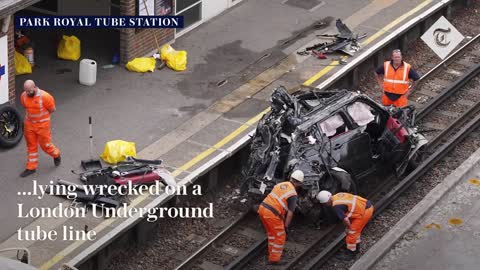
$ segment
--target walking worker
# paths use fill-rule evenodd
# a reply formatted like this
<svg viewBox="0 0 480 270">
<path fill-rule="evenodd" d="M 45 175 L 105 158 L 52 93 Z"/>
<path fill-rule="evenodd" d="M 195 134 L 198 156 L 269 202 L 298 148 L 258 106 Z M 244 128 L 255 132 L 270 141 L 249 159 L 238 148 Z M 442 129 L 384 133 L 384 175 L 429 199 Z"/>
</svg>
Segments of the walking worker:
<svg viewBox="0 0 480 270">
<path fill-rule="evenodd" d="M 410 89 L 412 89 L 415 81 L 421 78 L 418 73 L 407 63 L 402 60 L 402 55 L 400 50 L 397 49 L 392 51 L 391 60 L 386 62 L 381 66 L 377 68 L 375 74 L 378 85 L 383 89 L 382 102 L 384 106 L 393 105 L 399 109 L 408 105 L 408 96 L 410 93 Z M 381 77 L 383 74 L 383 82 Z"/>
<path fill-rule="evenodd" d="M 357 244 L 361 241 L 360 237 L 363 229 L 373 215 L 374 209 L 372 203 L 368 200 L 359 196 L 348 193 L 338 193 L 332 196 L 332 195 L 329 191 L 323 190 L 318 193 L 317 198 L 321 204 L 325 204 L 333 208 L 338 218 L 343 221 L 345 226 L 346 240 L 346 246 L 347 250 L 345 254 L 342 255 L 342 258 L 348 260 L 353 259 L 357 251 Z"/>
<path fill-rule="evenodd" d="M 259 206 L 258 214 L 267 233 L 268 243 L 268 264 L 273 265 L 283 265 L 286 263 L 281 261 L 282 254 L 286 240 L 286 235 L 289 226 L 292 220 L 294 211 L 298 200 L 296 188 L 302 185 L 304 178 L 304 173 L 299 170 L 295 170 L 290 177 L 290 181 L 282 182 L 274 186 L 270 193 Z"/>
<path fill-rule="evenodd" d="M 26 169 L 20 175 L 20 177 L 25 177 L 35 173 L 38 166 L 38 145 L 40 144 L 41 149 L 53 158 L 54 164 L 55 166 L 59 166 L 61 162 L 60 151 L 52 142 L 50 122 L 50 116 L 55 110 L 55 102 L 53 97 L 45 91 L 38 88 L 32 80 L 26 80 L 24 84 L 24 91 L 21 96 L 20 99 L 22 106 L 26 109 L 26 113 L 24 123 L 24 135 L 27 146 L 27 158 Z"/>
</svg>

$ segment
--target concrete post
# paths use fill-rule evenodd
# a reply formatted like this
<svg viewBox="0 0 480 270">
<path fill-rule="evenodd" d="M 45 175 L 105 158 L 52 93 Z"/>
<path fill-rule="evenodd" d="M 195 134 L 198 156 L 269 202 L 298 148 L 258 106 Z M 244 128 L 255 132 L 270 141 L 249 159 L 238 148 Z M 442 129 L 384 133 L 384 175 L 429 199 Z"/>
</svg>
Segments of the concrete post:
<svg viewBox="0 0 480 270">
<path fill-rule="evenodd" d="M 374 56 L 374 61 L 375 67 L 373 68 L 376 68 L 384 63 L 385 59 L 385 57 L 383 51 L 384 50 L 379 50 L 376 54 L 375 58 Z"/>
<path fill-rule="evenodd" d="M 218 182 L 219 169 L 216 166 L 215 168 L 211 170 L 208 174 L 207 178 L 208 184 L 208 191 L 212 191 L 214 192 L 217 190 Z"/>
<path fill-rule="evenodd" d="M 419 26 L 420 32 L 420 36 L 421 36 L 425 33 L 427 29 L 427 25 L 426 20 L 424 20 L 420 22 Z"/>
<path fill-rule="evenodd" d="M 449 4 L 444 10 L 444 15 L 447 20 L 451 20 L 452 19 L 453 9 L 452 4 Z"/>
<path fill-rule="evenodd" d="M 352 72 L 352 77 L 351 75 L 352 83 L 352 88 L 355 89 L 358 87 L 359 83 L 359 68 L 357 67 L 358 68 L 354 68 L 354 70 Z"/>
<path fill-rule="evenodd" d="M 100 251 L 96 256 L 96 265 L 94 266 L 94 270 L 104 270 L 108 266 L 108 262 L 109 258 L 108 253 L 107 254 L 108 247 Z"/>
<path fill-rule="evenodd" d="M 399 42 L 399 48 L 402 52 L 406 52 L 408 47 L 408 39 L 407 34 L 402 35 L 399 39 L 398 44 Z"/>
</svg>

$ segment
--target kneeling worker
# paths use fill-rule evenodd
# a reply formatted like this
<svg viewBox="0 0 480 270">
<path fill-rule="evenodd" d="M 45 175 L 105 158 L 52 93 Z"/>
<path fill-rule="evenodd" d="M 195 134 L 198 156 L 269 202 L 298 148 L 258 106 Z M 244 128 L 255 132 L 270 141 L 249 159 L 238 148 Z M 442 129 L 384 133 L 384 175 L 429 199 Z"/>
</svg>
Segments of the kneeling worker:
<svg viewBox="0 0 480 270">
<path fill-rule="evenodd" d="M 268 245 L 268 264 L 273 265 L 282 265 L 286 263 L 280 261 L 286 239 L 286 233 L 293 217 L 293 214 L 296 207 L 298 197 L 297 196 L 296 188 L 302 185 L 304 178 L 304 172 L 297 170 L 290 175 L 290 181 L 282 182 L 274 186 L 270 194 L 262 202 L 259 207 L 258 213 L 265 229 L 267 231 Z"/>
<path fill-rule="evenodd" d="M 345 226 L 347 251 L 342 258 L 348 260 L 353 259 L 357 251 L 357 244 L 361 242 L 360 237 L 363 229 L 373 215 L 374 207 L 370 201 L 357 195 L 346 193 L 338 193 L 332 196 L 332 194 L 328 191 L 323 190 L 318 193 L 317 198 L 321 204 L 325 204 L 332 207 L 340 220 L 342 220 Z"/>
</svg>

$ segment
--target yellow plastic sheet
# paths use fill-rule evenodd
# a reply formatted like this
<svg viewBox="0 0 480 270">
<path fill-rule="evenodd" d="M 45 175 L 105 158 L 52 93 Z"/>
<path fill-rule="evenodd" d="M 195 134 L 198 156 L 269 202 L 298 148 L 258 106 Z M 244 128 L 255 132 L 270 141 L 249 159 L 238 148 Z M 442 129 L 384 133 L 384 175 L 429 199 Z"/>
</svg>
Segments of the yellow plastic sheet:
<svg viewBox="0 0 480 270">
<path fill-rule="evenodd" d="M 80 58 L 81 50 L 81 44 L 79 39 L 75 36 L 69 36 L 63 35 L 63 37 L 58 46 L 57 50 L 57 54 L 58 58 L 67 60 L 71 60 L 75 61 L 79 59 Z"/>
<path fill-rule="evenodd" d="M 32 69 L 31 64 L 30 64 L 25 56 L 15 51 L 14 55 L 15 75 L 30 74 L 32 73 Z"/>
<path fill-rule="evenodd" d="M 106 143 L 103 153 L 101 154 L 101 158 L 106 162 L 111 164 L 115 164 L 125 160 L 127 156 L 136 157 L 136 152 L 135 143 L 121 140 L 114 140 Z"/>
<path fill-rule="evenodd" d="M 130 71 L 139 72 L 152 72 L 155 70 L 156 62 L 155 58 L 151 57 L 145 57 L 141 58 L 136 58 L 130 61 L 126 64 L 126 68 Z"/>
<path fill-rule="evenodd" d="M 187 66 L 187 52 L 185 51 L 177 51 L 173 49 L 168 43 L 161 48 L 160 56 L 163 61 L 166 62 L 167 66 L 176 71 L 182 71 L 186 70 Z"/>
</svg>

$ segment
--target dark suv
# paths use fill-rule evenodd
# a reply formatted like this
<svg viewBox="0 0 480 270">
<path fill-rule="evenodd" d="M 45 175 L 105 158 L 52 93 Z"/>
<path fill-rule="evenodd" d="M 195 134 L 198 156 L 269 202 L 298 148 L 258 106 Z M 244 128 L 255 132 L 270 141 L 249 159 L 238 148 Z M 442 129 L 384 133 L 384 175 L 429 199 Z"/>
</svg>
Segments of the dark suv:
<svg viewBox="0 0 480 270">
<path fill-rule="evenodd" d="M 292 171 L 299 169 L 304 172 L 305 178 L 302 188 L 305 196 L 299 201 L 312 200 L 319 191 L 325 189 L 335 193 L 341 191 L 356 193 L 357 187 L 367 176 L 384 171 L 392 171 L 398 176 L 403 175 L 408 167 L 413 167 L 420 158 L 420 149 L 426 146 L 428 140 L 417 132 L 414 123 L 415 112 L 413 107 L 398 108 L 381 106 L 365 95 L 346 90 L 334 91 L 317 91 L 313 88 L 305 87 L 291 96 L 283 86 L 273 91 L 270 102 L 272 108 L 259 122 L 251 146 L 251 152 L 247 163 L 241 171 L 245 180 L 244 190 L 248 190 L 249 194 L 261 198 L 269 193 L 275 184 L 286 180 Z"/>
</svg>

